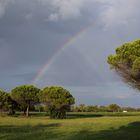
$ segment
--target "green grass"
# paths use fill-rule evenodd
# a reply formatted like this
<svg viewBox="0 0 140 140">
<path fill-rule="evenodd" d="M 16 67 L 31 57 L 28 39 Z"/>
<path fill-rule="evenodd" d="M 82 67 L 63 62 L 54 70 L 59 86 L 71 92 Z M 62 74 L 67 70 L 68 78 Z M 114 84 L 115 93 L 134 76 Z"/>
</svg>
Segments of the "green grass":
<svg viewBox="0 0 140 140">
<path fill-rule="evenodd" d="M 6 116 L 4 117 L 0 117 L 0 140 L 140 140 L 140 113 L 68 113 L 68 118 L 70 119 L 60 120 L 52 120 L 45 116 L 44 115 L 40 116 L 36 113 L 30 117 L 28 118 L 20 116 L 16 117 L 10 117 Z"/>
</svg>

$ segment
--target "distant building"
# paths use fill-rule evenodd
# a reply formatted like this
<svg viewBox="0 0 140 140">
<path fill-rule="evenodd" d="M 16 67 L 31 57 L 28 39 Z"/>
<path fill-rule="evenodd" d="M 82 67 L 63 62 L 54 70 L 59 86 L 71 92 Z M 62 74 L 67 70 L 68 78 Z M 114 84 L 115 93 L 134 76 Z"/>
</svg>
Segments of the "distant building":
<svg viewBox="0 0 140 140">
<path fill-rule="evenodd" d="M 129 111 L 124 110 L 123 112 L 125 113 Z"/>
</svg>

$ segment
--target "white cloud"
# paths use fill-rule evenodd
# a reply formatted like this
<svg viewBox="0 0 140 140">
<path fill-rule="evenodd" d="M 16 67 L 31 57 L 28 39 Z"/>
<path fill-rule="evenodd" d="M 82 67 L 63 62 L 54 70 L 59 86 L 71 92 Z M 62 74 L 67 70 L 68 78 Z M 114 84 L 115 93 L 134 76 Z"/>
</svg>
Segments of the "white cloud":
<svg viewBox="0 0 140 140">
<path fill-rule="evenodd" d="M 49 16 L 48 20 L 51 21 L 57 21 L 58 19 L 58 15 L 59 14 L 53 13 Z"/>
<path fill-rule="evenodd" d="M 110 27 L 118 25 L 126 25 L 131 24 L 128 22 L 134 22 L 139 19 L 135 18 L 139 16 L 139 11 L 140 1 L 138 0 L 115 0 L 117 1 L 109 0 L 95 0 L 102 4 L 103 8 L 103 10 L 101 14 L 102 21 L 105 25 L 106 27 Z"/>
<path fill-rule="evenodd" d="M 55 21 L 59 19 L 65 20 L 66 19 L 70 19 L 78 17 L 81 15 L 81 11 L 84 6 L 84 4 L 85 0 L 39 0 L 42 4 L 43 5 L 47 5 L 49 8 L 51 12 L 51 14 L 49 16 L 48 20 L 53 21 Z"/>
<path fill-rule="evenodd" d="M 105 28 L 115 27 L 119 25 L 127 26 L 129 24 L 136 22 L 136 20 L 140 20 L 136 18 L 138 18 L 139 14 L 140 1 L 138 0 L 37 0 L 44 6 L 48 9 L 49 9 L 50 14 L 47 17 L 47 22 L 48 20 L 51 21 L 64 20 L 73 19 L 79 17 L 83 14 L 82 11 L 84 8 L 84 11 L 90 11 L 89 15 L 91 19 L 95 17 L 95 16 L 99 16 L 98 18 L 99 22 L 105 25 Z"/>
<path fill-rule="evenodd" d="M 2 17 L 5 13 L 6 7 L 7 7 L 9 3 L 13 2 L 15 0 L 0 0 L 0 17 Z"/>
</svg>

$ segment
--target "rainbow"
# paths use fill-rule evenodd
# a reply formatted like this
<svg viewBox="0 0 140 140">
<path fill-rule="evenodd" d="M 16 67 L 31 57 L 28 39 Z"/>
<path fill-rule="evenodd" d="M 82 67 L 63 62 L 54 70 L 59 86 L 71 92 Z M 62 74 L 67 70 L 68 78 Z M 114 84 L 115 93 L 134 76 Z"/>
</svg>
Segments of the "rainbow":
<svg viewBox="0 0 140 140">
<path fill-rule="evenodd" d="M 31 83 L 33 84 L 37 84 L 39 81 L 43 76 L 46 72 L 50 66 L 55 60 L 58 56 L 59 57 L 62 52 L 68 47 L 72 44 L 85 33 L 86 33 L 88 29 L 94 25 L 93 23 L 91 24 L 85 28 L 84 28 L 77 33 L 71 38 L 67 40 L 64 44 L 64 45 L 61 46 L 54 54 L 47 62 L 44 66 L 43 64 L 43 66 L 37 73 L 33 79 Z"/>
</svg>

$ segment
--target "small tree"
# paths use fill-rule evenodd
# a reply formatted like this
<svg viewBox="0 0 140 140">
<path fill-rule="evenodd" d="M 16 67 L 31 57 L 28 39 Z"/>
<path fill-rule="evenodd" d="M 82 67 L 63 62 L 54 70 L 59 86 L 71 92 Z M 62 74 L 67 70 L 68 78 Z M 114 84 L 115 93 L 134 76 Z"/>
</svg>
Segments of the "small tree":
<svg viewBox="0 0 140 140">
<path fill-rule="evenodd" d="M 105 106 L 99 106 L 99 111 L 102 112 L 107 112 L 107 107 Z"/>
<path fill-rule="evenodd" d="M 111 104 L 108 106 L 108 110 L 112 112 L 119 112 L 120 110 L 120 106 L 119 106 L 116 104 Z"/>
<path fill-rule="evenodd" d="M 86 112 L 87 106 L 84 104 L 80 104 L 79 107 L 80 112 Z"/>
<path fill-rule="evenodd" d="M 98 112 L 99 110 L 98 106 L 97 105 L 93 106 L 95 105 L 89 105 L 91 106 L 87 106 L 87 110 L 85 111 L 90 112 Z"/>
<path fill-rule="evenodd" d="M 53 118 L 62 119 L 66 117 L 66 112 L 70 110 L 70 106 L 75 103 L 74 97 L 70 94 L 70 92 L 65 89 L 61 87 L 47 87 L 45 88 L 41 91 L 39 95 L 40 99 L 41 102 L 45 103 L 48 108 L 50 116 L 50 118 Z"/>
<path fill-rule="evenodd" d="M 91 105 L 87 106 L 87 107 L 86 111 L 89 112 L 94 112 L 94 106 Z"/>
<path fill-rule="evenodd" d="M 13 100 L 14 100 L 20 105 L 24 112 L 24 114 L 26 113 L 27 118 L 29 115 L 29 109 L 30 107 L 35 105 L 36 102 L 37 104 L 39 100 L 37 95 L 39 92 L 41 90 L 32 85 L 21 85 L 23 86 L 19 86 L 15 88 L 11 91 L 11 96 Z"/>
</svg>

